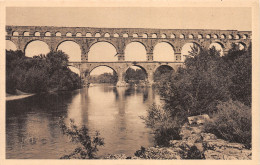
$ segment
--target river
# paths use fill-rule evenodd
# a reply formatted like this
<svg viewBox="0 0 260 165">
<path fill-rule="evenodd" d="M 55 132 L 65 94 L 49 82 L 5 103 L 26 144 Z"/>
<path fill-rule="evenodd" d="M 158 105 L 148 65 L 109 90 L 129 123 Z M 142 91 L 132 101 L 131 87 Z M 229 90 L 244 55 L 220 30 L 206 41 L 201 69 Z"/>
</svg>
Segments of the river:
<svg viewBox="0 0 260 165">
<path fill-rule="evenodd" d="M 146 116 L 148 107 L 154 103 L 160 103 L 160 98 L 152 88 L 128 88 L 122 87 L 118 88 L 108 84 L 104 85 L 99 84 L 92 87 L 73 91 L 56 94 L 49 94 L 35 95 L 24 99 L 9 101 L 6 102 L 6 159 L 57 159 L 66 154 L 70 153 L 76 148 L 77 144 L 72 143 L 67 136 L 63 135 L 58 124 L 60 117 L 64 117 L 66 122 L 70 119 L 74 119 L 77 125 L 86 125 L 92 135 L 96 131 L 100 131 L 100 136 L 104 138 L 105 145 L 99 148 L 97 156 L 100 157 L 110 154 L 125 154 L 129 156 L 133 156 L 135 151 L 143 147 L 153 146 L 153 135 L 150 129 L 145 127 L 144 121 L 139 116 Z"/>
</svg>

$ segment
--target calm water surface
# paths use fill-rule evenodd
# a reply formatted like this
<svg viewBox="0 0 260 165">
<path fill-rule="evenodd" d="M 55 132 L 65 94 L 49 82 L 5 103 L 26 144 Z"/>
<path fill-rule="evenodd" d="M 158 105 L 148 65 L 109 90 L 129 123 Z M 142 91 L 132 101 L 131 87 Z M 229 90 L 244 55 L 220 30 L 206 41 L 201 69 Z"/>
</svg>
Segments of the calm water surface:
<svg viewBox="0 0 260 165">
<path fill-rule="evenodd" d="M 136 150 L 140 149 L 141 146 L 147 147 L 153 145 L 153 136 L 150 129 L 146 128 L 140 116 L 144 116 L 147 114 L 146 110 L 151 104 L 160 102 L 159 96 L 154 92 L 152 88 L 119 88 L 109 85 L 98 85 L 91 87 L 61 94 L 52 94 L 38 95 L 19 100 L 9 101 L 6 104 L 6 158 L 25 158 L 42 159 L 47 158 L 56 159 L 73 151 L 77 145 L 69 141 L 68 137 L 63 135 L 58 125 L 59 117 L 65 117 L 66 122 L 69 119 L 74 119 L 77 125 L 86 125 L 92 135 L 96 131 L 100 131 L 100 136 L 104 138 L 105 145 L 99 148 L 98 156 L 105 156 L 109 154 L 125 154 L 129 156 L 133 155 Z"/>
</svg>

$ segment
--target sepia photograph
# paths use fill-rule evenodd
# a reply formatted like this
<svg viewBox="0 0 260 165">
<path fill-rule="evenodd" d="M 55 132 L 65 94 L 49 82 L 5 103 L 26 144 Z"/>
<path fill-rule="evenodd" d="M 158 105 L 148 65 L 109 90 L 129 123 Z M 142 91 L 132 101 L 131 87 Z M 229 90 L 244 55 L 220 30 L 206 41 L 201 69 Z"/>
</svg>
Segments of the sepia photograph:
<svg viewBox="0 0 260 165">
<path fill-rule="evenodd" d="M 260 145 L 253 142 L 252 88 L 253 76 L 252 57 L 258 54 L 253 54 L 253 8 L 249 6 L 205 7 L 183 7 L 177 6 L 147 7 L 115 6 L 109 7 L 97 6 L 93 7 L 55 6 L 7 6 L 5 8 L 4 40 L 5 48 L 5 77 L 4 81 L 5 89 L 5 114 L 4 118 L 5 128 L 2 136 L 5 140 L 3 157 L 7 160 L 42 159 L 64 159 L 125 160 L 245 160 L 252 160 L 254 149 Z"/>
</svg>

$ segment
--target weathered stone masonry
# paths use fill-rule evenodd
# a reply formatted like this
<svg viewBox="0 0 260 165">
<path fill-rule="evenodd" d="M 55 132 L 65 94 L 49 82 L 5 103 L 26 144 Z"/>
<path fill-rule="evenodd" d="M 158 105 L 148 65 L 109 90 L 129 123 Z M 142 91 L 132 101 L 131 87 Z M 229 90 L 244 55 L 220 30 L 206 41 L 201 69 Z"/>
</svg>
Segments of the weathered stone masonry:
<svg viewBox="0 0 260 165">
<path fill-rule="evenodd" d="M 86 78 L 95 67 L 102 66 L 107 66 L 113 69 L 117 72 L 120 81 L 124 81 L 123 74 L 129 66 L 135 65 L 139 66 L 145 70 L 147 74 L 147 80 L 151 82 L 153 81 L 153 74 L 158 67 L 162 65 L 166 65 L 170 66 L 175 70 L 183 64 L 183 58 L 181 55 L 181 48 L 187 43 L 195 43 L 202 48 L 208 48 L 213 43 L 217 43 L 221 45 L 225 54 L 231 47 L 232 43 L 240 43 L 246 48 L 248 47 L 251 41 L 251 32 L 249 31 L 226 30 L 186 29 L 159 29 L 125 28 L 101 28 L 79 27 L 63 27 L 41 26 L 6 26 L 6 40 L 10 40 L 15 44 L 18 50 L 25 51 L 27 45 L 31 42 L 37 40 L 43 41 L 49 46 L 50 50 L 56 50 L 60 44 L 66 41 L 73 41 L 79 45 L 81 49 L 81 62 L 74 62 L 70 64 L 80 69 L 82 78 Z M 118 62 L 88 62 L 88 53 L 91 46 L 98 42 L 107 42 L 112 44 L 116 49 L 118 58 Z M 132 42 L 138 42 L 145 46 L 147 54 L 147 62 L 128 62 L 124 61 L 125 57 L 124 54 L 126 46 Z M 173 47 L 176 61 L 172 62 L 163 62 L 153 61 L 153 51 L 156 44 L 162 42 L 168 43 Z"/>
</svg>

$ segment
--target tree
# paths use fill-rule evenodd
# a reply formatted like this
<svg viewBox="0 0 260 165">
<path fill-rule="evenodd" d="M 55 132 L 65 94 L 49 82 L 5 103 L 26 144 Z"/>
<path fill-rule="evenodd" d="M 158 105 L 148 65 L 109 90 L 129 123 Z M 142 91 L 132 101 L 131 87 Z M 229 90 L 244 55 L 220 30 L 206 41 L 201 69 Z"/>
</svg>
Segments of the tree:
<svg viewBox="0 0 260 165">
<path fill-rule="evenodd" d="M 69 126 L 66 125 L 63 118 L 59 121 L 59 124 L 62 130 L 63 134 L 68 136 L 72 142 L 78 143 L 82 146 L 81 147 L 77 147 L 73 152 L 68 155 L 64 155 L 61 159 L 69 159 L 73 158 L 80 159 L 94 159 L 98 150 L 98 146 L 103 146 L 104 144 L 104 139 L 99 137 L 99 132 L 96 132 L 96 133 L 92 139 L 90 135 L 89 136 L 89 131 L 84 124 L 81 128 L 78 128 L 78 126 L 76 126 L 74 120 L 70 119 L 70 121 Z"/>
</svg>

